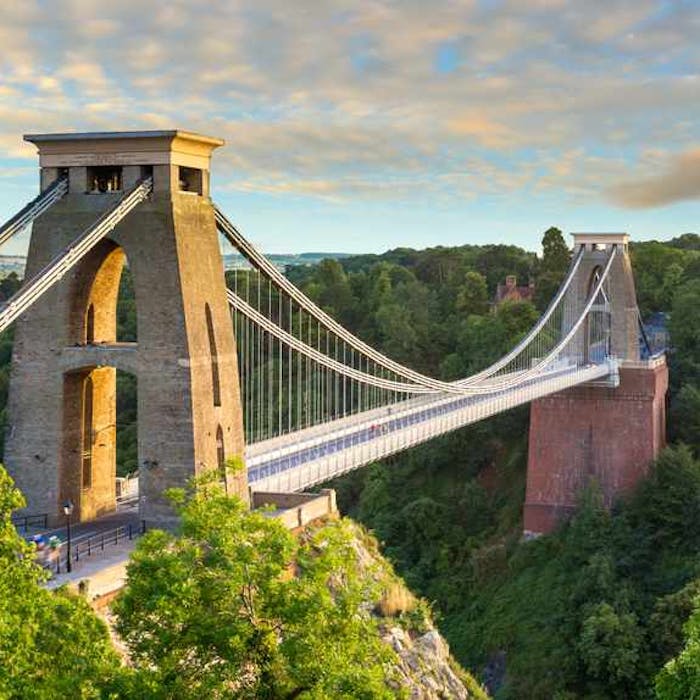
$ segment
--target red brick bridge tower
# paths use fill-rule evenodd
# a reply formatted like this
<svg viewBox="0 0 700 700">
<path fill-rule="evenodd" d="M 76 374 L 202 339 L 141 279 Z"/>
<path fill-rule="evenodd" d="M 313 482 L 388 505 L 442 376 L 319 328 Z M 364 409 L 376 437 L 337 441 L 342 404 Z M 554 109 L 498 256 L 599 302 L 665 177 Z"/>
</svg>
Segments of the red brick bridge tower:
<svg viewBox="0 0 700 700">
<path fill-rule="evenodd" d="M 643 361 L 640 356 L 637 302 L 631 265 L 628 253 L 628 234 L 574 234 L 575 251 L 583 247 L 583 258 L 570 292 L 582 299 L 588 295 L 591 280 L 603 265 L 611 246 L 617 246 L 618 252 L 610 271 L 610 351 L 619 361 L 619 380 L 583 385 L 534 401 L 531 408 L 526 499 L 524 509 L 524 534 L 539 534 L 549 532 L 575 509 L 578 495 L 589 482 L 597 482 L 608 505 L 618 496 L 630 490 L 646 473 L 650 464 L 665 444 L 665 398 L 668 382 L 668 370 L 664 356 Z"/>
</svg>

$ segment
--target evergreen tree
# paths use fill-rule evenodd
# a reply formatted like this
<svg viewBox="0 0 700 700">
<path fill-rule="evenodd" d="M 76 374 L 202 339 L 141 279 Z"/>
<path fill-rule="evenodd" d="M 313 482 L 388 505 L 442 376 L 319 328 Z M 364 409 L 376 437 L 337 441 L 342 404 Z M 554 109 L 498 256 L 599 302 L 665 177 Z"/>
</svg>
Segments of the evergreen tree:
<svg viewBox="0 0 700 700">
<path fill-rule="evenodd" d="M 564 279 L 570 262 L 570 252 L 564 240 L 561 230 L 555 227 L 550 227 L 543 235 L 542 242 L 543 256 L 540 263 L 536 283 L 536 290 L 535 295 L 537 307 L 542 311 L 546 308 Z"/>
</svg>

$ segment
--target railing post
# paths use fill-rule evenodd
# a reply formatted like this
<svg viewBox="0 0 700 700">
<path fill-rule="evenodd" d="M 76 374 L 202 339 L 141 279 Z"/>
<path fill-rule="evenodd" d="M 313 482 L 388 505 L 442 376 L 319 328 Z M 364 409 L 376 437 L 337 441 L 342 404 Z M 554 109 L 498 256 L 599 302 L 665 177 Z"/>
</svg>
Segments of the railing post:
<svg viewBox="0 0 700 700">
<path fill-rule="evenodd" d="M 132 534 L 132 525 L 130 522 L 128 525 L 128 536 L 129 540 L 131 540 L 133 539 Z"/>
</svg>

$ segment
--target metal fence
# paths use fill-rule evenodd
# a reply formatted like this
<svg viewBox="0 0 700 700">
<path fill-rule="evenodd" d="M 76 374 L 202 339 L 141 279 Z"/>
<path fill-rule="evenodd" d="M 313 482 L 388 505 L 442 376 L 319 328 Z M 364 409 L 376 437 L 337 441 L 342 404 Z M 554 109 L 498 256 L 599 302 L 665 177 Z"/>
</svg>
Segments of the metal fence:
<svg viewBox="0 0 700 700">
<path fill-rule="evenodd" d="M 19 530 L 21 530 L 26 533 L 30 526 L 40 527 L 46 529 L 48 525 L 48 513 L 42 513 L 41 514 L 13 515 L 11 518 L 12 524 Z"/>
<path fill-rule="evenodd" d="M 69 541 L 64 541 L 54 550 L 49 550 L 48 560 L 46 566 L 59 574 L 66 571 L 68 567 L 68 556 L 72 563 L 102 552 L 107 548 L 125 541 L 130 541 L 146 532 L 145 520 L 139 523 L 130 523 L 108 530 L 78 537 L 70 540 L 70 556 L 68 551 Z"/>
</svg>

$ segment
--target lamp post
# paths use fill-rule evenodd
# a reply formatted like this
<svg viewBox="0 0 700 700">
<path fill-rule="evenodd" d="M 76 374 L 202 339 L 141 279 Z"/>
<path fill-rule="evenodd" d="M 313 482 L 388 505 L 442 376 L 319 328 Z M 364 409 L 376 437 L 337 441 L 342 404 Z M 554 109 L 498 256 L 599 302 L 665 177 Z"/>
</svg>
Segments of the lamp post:
<svg viewBox="0 0 700 700">
<path fill-rule="evenodd" d="M 74 507 L 73 502 L 69 499 L 63 503 L 63 510 L 66 517 L 67 543 L 67 564 L 66 569 L 69 574 L 72 571 L 71 554 L 71 531 L 70 527 L 71 523 L 71 517 Z"/>
</svg>

